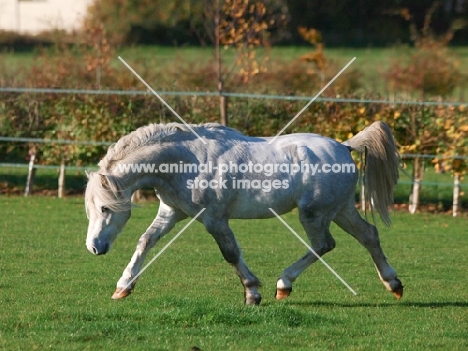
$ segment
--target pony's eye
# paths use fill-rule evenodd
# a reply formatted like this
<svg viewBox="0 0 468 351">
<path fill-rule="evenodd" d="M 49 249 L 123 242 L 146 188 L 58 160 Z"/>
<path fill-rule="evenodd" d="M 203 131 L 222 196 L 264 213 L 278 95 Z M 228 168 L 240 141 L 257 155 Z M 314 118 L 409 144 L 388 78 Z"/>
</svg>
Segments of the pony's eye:
<svg viewBox="0 0 468 351">
<path fill-rule="evenodd" d="M 102 206 L 101 209 L 101 213 L 105 213 L 109 211 L 109 208 L 105 206 Z"/>
</svg>

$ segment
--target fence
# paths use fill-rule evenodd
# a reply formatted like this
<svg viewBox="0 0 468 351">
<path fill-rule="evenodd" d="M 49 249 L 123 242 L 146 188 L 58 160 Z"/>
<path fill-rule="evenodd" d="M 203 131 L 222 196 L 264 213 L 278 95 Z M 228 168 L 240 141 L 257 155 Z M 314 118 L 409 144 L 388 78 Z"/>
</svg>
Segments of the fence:
<svg viewBox="0 0 468 351">
<path fill-rule="evenodd" d="M 65 175 L 66 171 L 81 171 L 94 169 L 97 166 L 83 167 L 62 165 L 39 165 L 34 162 L 34 157 L 31 157 L 29 164 L 0 163 L 0 168 L 28 168 L 28 176 L 25 191 L 26 196 L 30 194 L 32 186 L 32 179 L 36 169 L 59 169 L 58 184 L 58 191 L 59 197 L 63 197 L 65 185 Z M 0 93 L 56 94 L 108 95 L 152 95 L 151 91 L 94 90 L 68 89 L 48 89 L 14 88 L 5 87 L 0 89 Z M 189 92 L 161 91 L 157 93 L 163 96 L 224 96 L 228 98 L 264 99 L 277 100 L 306 101 L 310 101 L 313 97 L 301 96 L 292 96 L 217 92 Z M 380 104 L 401 105 L 432 106 L 464 106 L 468 103 L 460 102 L 418 101 L 409 101 L 366 99 L 324 98 L 318 98 L 314 101 L 321 102 L 348 103 Z M 453 187 L 453 212 L 456 216 L 460 204 L 459 197 L 461 188 L 467 186 L 467 183 L 460 183 L 459 179 L 455 177 L 454 182 L 439 182 L 427 181 L 415 182 L 410 179 L 406 180 L 400 180 L 399 184 L 403 185 L 418 186 L 430 186 Z M 112 143 L 106 142 L 65 140 L 59 140 L 32 138 L 26 138 L 4 137 L 0 136 L 0 142 L 19 143 L 66 144 L 97 146 L 107 146 Z M 403 159 L 413 159 L 418 158 L 433 159 L 438 155 L 422 155 L 406 154 L 402 155 Z M 454 157 L 454 159 L 460 159 L 467 160 L 468 157 Z"/>
<path fill-rule="evenodd" d="M 73 89 L 43 88 L 26 88 L 0 87 L 0 93 L 8 93 L 6 92 L 17 93 L 44 94 L 69 94 L 92 95 L 135 95 L 150 96 L 154 94 L 150 91 L 132 90 L 95 90 Z M 309 101 L 314 97 L 310 96 L 276 95 L 240 93 L 220 92 L 205 92 L 195 91 L 189 92 L 167 91 L 155 91 L 162 96 L 198 96 L 202 97 L 213 96 L 211 97 L 220 96 L 253 99 L 285 100 L 294 101 Z M 468 106 L 467 102 L 428 101 L 383 100 L 375 99 L 358 99 L 336 98 L 319 98 L 314 101 L 321 102 L 352 103 L 363 103 L 367 104 L 371 103 L 380 104 L 403 105 L 432 106 Z"/>
<path fill-rule="evenodd" d="M 67 170 L 83 171 L 92 169 L 92 167 L 67 166 L 63 163 L 60 165 L 41 165 L 35 164 L 35 154 L 32 153 L 29 164 L 7 163 L 0 163 L 0 167 L 23 168 L 28 168 L 28 174 L 24 194 L 25 196 L 29 196 L 32 192 L 33 180 L 36 169 L 59 169 L 58 186 L 58 197 L 61 198 L 64 196 L 65 188 L 65 175 Z M 64 145 L 72 144 L 79 145 L 102 146 L 108 146 L 113 143 L 107 142 L 85 141 L 63 140 L 51 140 L 36 138 L 1 137 L 0 136 L 0 141 L 7 142 L 19 142 L 26 143 L 47 144 L 45 143 L 54 144 L 66 144 Z"/>
</svg>

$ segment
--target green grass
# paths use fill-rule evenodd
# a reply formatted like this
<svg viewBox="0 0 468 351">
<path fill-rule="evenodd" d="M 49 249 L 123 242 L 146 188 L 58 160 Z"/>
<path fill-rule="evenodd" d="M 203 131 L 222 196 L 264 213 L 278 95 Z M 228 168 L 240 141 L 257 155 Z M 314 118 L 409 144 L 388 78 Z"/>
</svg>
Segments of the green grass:
<svg viewBox="0 0 468 351">
<path fill-rule="evenodd" d="M 466 233 L 466 218 L 454 218 L 444 215 L 394 213 L 394 226 L 380 229 L 383 249 L 405 285 L 405 296 L 399 302 L 381 286 L 367 252 L 348 235 L 333 227 L 337 248 L 325 256 L 326 261 L 359 293 L 355 297 L 320 263 L 315 264 L 299 278 L 289 299 L 277 303 L 273 297 L 275 282 L 283 269 L 304 253 L 303 245 L 275 219 L 259 221 L 232 221 L 232 226 L 243 249 L 246 261 L 263 282 L 263 301 L 259 307 L 244 307 L 242 287 L 231 268 L 223 260 L 213 240 L 198 223 L 193 224 L 140 278 L 134 293 L 123 301 L 110 300 L 116 282 L 129 260 L 139 236 L 157 212 L 157 204 L 149 202 L 134 210 L 132 218 L 108 255 L 94 257 L 84 248 L 87 224 L 82 198 L 57 199 L 41 197 L 1 197 L 2 215 L 0 222 L 0 349 L 11 350 L 55 349 L 60 350 L 188 350 L 195 345 L 204 350 L 466 350 L 468 346 L 466 276 L 468 249 Z M 283 218 L 302 234 L 295 212 Z M 181 229 L 184 221 L 158 245 L 151 257 Z"/>
<path fill-rule="evenodd" d="M 382 75 L 390 66 L 392 62 L 408 58 L 415 49 L 405 46 L 390 46 L 386 48 L 325 48 L 325 56 L 334 61 L 340 66 L 347 64 L 352 58 L 357 57 L 350 68 L 358 69 L 362 74 L 362 91 L 375 97 L 377 93 L 386 97 L 389 93 L 387 79 Z M 165 71 L 187 65 L 194 65 L 214 59 L 213 48 L 187 47 L 173 48 L 154 46 L 137 46 L 123 49 L 117 54 L 152 71 Z M 283 62 L 298 61 L 301 56 L 314 50 L 311 46 L 289 46 L 283 47 L 273 46 L 267 53 L 272 67 Z M 460 69 L 463 74 L 468 74 L 468 47 L 455 47 L 450 49 L 459 59 Z M 223 55 L 227 68 L 236 56 L 231 50 L 223 51 Z M 451 97 L 456 100 L 463 100 L 466 88 L 456 88 Z M 419 94 L 415 92 L 411 98 L 415 100 L 421 100 Z M 258 54 L 260 58 L 265 53 L 260 49 Z M 121 65 L 117 59 L 114 64 Z M 173 72 L 174 76 L 177 70 Z M 405 95 L 410 98 L 408 94 Z"/>
<path fill-rule="evenodd" d="M 170 74 L 175 82 L 181 67 L 187 72 L 187 67 L 198 67 L 202 64 L 214 59 L 213 48 L 193 47 L 136 46 L 119 49 L 112 64 L 118 68 L 124 68 L 116 56 L 120 56 L 136 68 L 141 74 L 146 75 L 158 72 L 165 74 Z M 390 46 L 386 48 L 325 48 L 326 57 L 335 61 L 342 67 L 354 57 L 358 59 L 350 66 L 360 70 L 363 76 L 363 84 L 362 91 L 368 94 L 374 95 L 378 93 L 384 96 L 388 96 L 388 88 L 386 80 L 382 75 L 389 67 L 392 62 L 408 56 L 414 49 L 403 46 Z M 283 62 L 298 60 L 303 55 L 314 50 L 311 46 L 297 46 L 277 47 L 273 46 L 268 52 L 272 67 Z M 0 52 L 0 66 L 5 71 L 13 71 L 21 76 L 21 68 L 32 65 L 34 58 L 34 51 L 29 53 L 22 53 Z M 468 47 L 454 47 L 449 49 L 459 57 L 461 73 L 468 74 Z M 235 57 L 233 50 L 222 51 L 226 67 L 230 67 Z M 466 88 L 457 88 L 451 96 L 456 100 L 463 100 Z M 416 100 L 421 99 L 416 92 L 412 98 Z M 152 82 L 156 89 L 161 89 L 157 82 Z M 265 54 L 260 49 L 259 57 Z M 166 90 L 172 87 L 164 86 Z"/>
</svg>

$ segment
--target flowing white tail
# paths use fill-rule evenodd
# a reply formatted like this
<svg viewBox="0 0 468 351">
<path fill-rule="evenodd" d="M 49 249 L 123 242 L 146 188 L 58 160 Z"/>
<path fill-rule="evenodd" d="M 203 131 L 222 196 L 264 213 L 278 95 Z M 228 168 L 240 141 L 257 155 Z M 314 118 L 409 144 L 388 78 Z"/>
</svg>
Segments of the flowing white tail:
<svg viewBox="0 0 468 351">
<path fill-rule="evenodd" d="M 395 145 L 394 138 L 388 125 L 384 122 L 378 121 L 363 130 L 347 141 L 343 143 L 355 150 L 364 154 L 365 158 L 363 179 L 366 191 L 366 200 L 371 204 L 371 208 L 375 208 L 378 212 L 383 222 L 387 225 L 391 225 L 388 209 L 393 203 L 393 193 L 394 187 L 397 183 L 399 176 L 400 160 L 400 156 Z"/>
</svg>

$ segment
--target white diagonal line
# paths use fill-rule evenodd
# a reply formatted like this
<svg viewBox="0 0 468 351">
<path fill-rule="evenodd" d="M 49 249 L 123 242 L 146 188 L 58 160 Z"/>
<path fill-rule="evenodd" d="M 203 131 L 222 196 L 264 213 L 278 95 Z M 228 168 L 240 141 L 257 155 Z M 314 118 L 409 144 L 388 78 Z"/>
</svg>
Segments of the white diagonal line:
<svg viewBox="0 0 468 351">
<path fill-rule="evenodd" d="M 300 112 L 296 114 L 296 115 L 279 133 L 271 140 L 267 143 L 269 144 L 273 143 L 279 135 L 281 135 L 298 117 L 316 100 L 323 92 L 325 90 L 337 79 L 352 63 L 356 58 L 355 56 L 348 64 L 341 69 L 341 71 L 336 74 L 329 82 L 329 83 L 324 86 L 309 102 Z"/>
<path fill-rule="evenodd" d="M 146 269 L 168 248 L 192 223 L 200 216 L 202 212 L 206 210 L 206 208 L 204 208 L 199 212 L 180 230 L 178 234 L 167 243 L 151 260 L 133 279 L 120 291 L 119 295 L 125 291 Z"/>
<path fill-rule="evenodd" d="M 268 208 L 288 229 L 306 246 L 323 264 L 341 281 L 354 295 L 358 295 L 357 294 L 354 289 L 351 288 L 348 283 L 335 272 L 316 252 L 294 231 L 272 208 Z"/>
<path fill-rule="evenodd" d="M 119 60 L 141 81 L 162 103 L 188 128 L 206 145 L 206 141 L 197 134 L 193 128 L 187 123 L 185 121 L 155 90 L 142 78 L 140 76 L 126 61 L 119 56 Z"/>
</svg>

